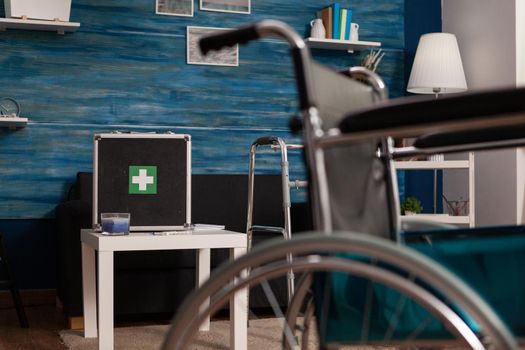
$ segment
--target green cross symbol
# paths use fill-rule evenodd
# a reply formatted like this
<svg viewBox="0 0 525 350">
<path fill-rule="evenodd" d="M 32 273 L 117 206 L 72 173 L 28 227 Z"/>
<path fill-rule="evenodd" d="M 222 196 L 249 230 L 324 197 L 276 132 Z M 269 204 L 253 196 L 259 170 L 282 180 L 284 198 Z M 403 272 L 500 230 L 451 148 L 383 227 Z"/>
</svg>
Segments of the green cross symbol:
<svg viewBox="0 0 525 350">
<path fill-rule="evenodd" d="M 157 194 L 157 166 L 129 166 L 129 194 Z"/>
</svg>

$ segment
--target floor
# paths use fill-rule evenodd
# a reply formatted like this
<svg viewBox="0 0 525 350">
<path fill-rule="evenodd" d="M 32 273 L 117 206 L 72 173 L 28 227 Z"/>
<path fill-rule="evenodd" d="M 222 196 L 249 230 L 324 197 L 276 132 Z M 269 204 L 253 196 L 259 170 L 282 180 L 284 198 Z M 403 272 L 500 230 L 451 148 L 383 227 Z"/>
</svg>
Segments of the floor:
<svg viewBox="0 0 525 350">
<path fill-rule="evenodd" d="M 66 329 L 66 320 L 62 312 L 54 304 L 34 305 L 24 307 L 29 322 L 30 328 L 20 328 L 15 308 L 0 307 L 0 350 L 65 350 L 66 348 L 59 336 L 60 331 Z M 170 323 L 172 314 L 159 314 L 157 315 L 131 315 L 124 317 L 120 316 L 116 318 L 115 325 L 119 327 L 139 326 L 148 325 L 166 325 Z"/>
<path fill-rule="evenodd" d="M 0 309 L 0 350 L 62 350 L 67 348 L 62 343 L 58 334 L 60 330 L 64 329 L 65 319 L 59 310 L 53 305 L 44 305 L 40 306 L 29 306 L 25 308 L 30 327 L 25 329 L 19 327 L 16 311 L 14 308 L 4 309 Z"/>
</svg>

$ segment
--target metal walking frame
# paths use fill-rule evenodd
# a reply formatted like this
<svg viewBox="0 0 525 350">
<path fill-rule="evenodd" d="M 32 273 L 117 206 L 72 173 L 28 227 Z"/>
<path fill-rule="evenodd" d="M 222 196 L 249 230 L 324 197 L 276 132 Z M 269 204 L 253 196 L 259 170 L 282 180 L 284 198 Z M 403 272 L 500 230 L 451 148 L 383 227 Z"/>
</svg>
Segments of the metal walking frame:
<svg viewBox="0 0 525 350">
<path fill-rule="evenodd" d="M 284 326 L 282 347 L 287 348 L 307 348 L 308 344 L 300 343 L 297 331 L 308 337 L 308 327 L 297 324 L 304 302 L 309 301 L 306 316 L 310 317 L 313 306 L 322 349 L 336 347 L 344 343 L 396 346 L 411 348 L 429 345 L 416 337 L 423 334 L 429 318 L 415 318 L 421 308 L 440 323 L 437 328 L 430 327 L 432 336 L 446 329 L 454 341 L 473 349 L 518 350 L 517 341 L 506 325 L 482 297 L 461 279 L 427 255 L 422 254 L 429 246 L 416 250 L 402 245 L 399 220 L 399 202 L 393 160 L 420 154 L 432 154 L 525 145 L 525 89 L 513 89 L 475 93 L 439 99 L 400 99 L 386 103 L 386 89 L 380 78 L 362 68 L 347 70 L 346 76 L 312 62 L 308 48 L 295 31 L 282 22 L 263 20 L 252 25 L 202 39 L 200 45 L 204 52 L 271 36 L 285 40 L 290 46 L 294 65 L 303 125 L 303 135 L 314 226 L 318 232 L 294 237 L 290 240 L 265 242 L 234 262 L 221 266 L 205 284 L 184 302 L 173 321 L 172 327 L 164 343 L 164 349 L 186 349 L 197 330 L 200 322 L 208 313 L 219 309 L 234 291 L 260 283 L 264 286 L 269 278 L 286 275 L 290 269 L 303 274 L 288 309 L 287 321 Z M 413 147 L 398 149 L 393 148 L 392 137 L 419 137 Z M 213 300 L 207 310 L 194 313 L 211 295 Z M 525 236 L 506 244 L 513 248 L 515 241 L 525 248 Z M 385 326 L 385 332 L 375 332 L 374 325 Z M 291 265 L 287 258 L 291 253 L 295 257 Z M 392 301 L 390 289 L 397 293 Z M 412 313 L 404 314 L 406 305 Z M 334 272 L 351 274 L 342 277 Z M 410 321 L 404 328 L 401 320 Z M 249 275 L 242 275 L 248 269 L 252 269 Z M 375 295 L 375 305 L 369 295 Z"/>
<path fill-rule="evenodd" d="M 281 233 L 286 241 L 292 239 L 291 216 L 291 197 L 290 190 L 293 188 L 306 188 L 308 185 L 307 181 L 295 180 L 290 182 L 289 174 L 288 150 L 302 150 L 305 146 L 293 144 L 286 144 L 282 138 L 268 136 L 270 137 L 261 137 L 254 141 L 250 147 L 249 166 L 248 189 L 247 224 L 246 230 L 248 243 L 248 252 L 252 247 L 252 240 L 254 231 L 272 232 Z M 281 162 L 280 162 L 282 185 L 281 184 L 282 196 L 282 206 L 284 221 L 283 227 L 274 227 L 257 225 L 253 225 L 254 196 L 255 182 L 255 162 L 257 149 L 263 146 L 267 146 L 276 151 L 280 151 Z M 287 291 L 288 303 L 290 302 L 294 293 L 294 275 L 293 270 L 290 270 L 287 276 Z M 292 264 L 293 258 L 291 253 L 287 258 L 288 263 Z"/>
</svg>

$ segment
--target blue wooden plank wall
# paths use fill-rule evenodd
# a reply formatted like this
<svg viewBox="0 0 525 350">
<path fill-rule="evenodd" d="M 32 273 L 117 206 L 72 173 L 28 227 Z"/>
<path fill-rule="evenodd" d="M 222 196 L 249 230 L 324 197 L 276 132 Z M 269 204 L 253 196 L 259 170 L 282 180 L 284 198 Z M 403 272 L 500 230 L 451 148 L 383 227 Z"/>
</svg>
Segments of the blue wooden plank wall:
<svg viewBox="0 0 525 350">
<path fill-rule="evenodd" d="M 0 218 L 52 218 L 55 205 L 64 199 L 76 173 L 91 170 L 92 135 L 97 132 L 116 130 L 135 131 L 172 131 L 191 134 L 193 138 L 193 173 L 247 173 L 249 144 L 257 137 L 269 134 L 300 142 L 286 131 L 288 118 L 296 112 L 296 93 L 287 46 L 274 40 L 259 41 L 240 48 L 240 67 L 199 66 L 186 64 L 186 26 L 232 27 L 264 18 L 280 19 L 288 23 L 302 35 L 307 36 L 309 23 L 317 10 L 333 2 L 324 0 L 252 0 L 252 15 L 246 15 L 199 11 L 196 0 L 194 18 L 155 15 L 155 0 L 73 0 L 71 20 L 81 22 L 81 27 L 76 33 L 64 35 L 48 32 L 24 31 L 8 31 L 0 33 L 0 96 L 12 96 L 21 103 L 23 116 L 31 118 L 27 128 L 15 131 L 0 130 Z M 354 22 L 361 24 L 360 35 L 363 40 L 381 41 L 387 54 L 380 68 L 393 97 L 403 95 L 404 78 L 404 0 L 341 1 L 342 6 L 354 9 Z M 358 64 L 362 55 L 339 51 L 314 50 L 315 58 L 333 67 L 344 67 Z M 277 172 L 278 156 L 269 154 L 261 157 L 259 169 L 263 172 Z M 291 156 L 296 176 L 303 174 L 300 155 Z"/>
</svg>

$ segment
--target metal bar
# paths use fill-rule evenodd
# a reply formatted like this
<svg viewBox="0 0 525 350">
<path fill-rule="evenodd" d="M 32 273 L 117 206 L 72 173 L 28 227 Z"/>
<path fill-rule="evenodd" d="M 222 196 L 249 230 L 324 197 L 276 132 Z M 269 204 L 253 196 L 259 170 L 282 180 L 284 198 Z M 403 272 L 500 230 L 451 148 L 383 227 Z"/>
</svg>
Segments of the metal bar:
<svg viewBox="0 0 525 350">
<path fill-rule="evenodd" d="M 293 188 L 299 189 L 300 188 L 307 188 L 308 186 L 308 181 L 298 180 L 292 180 L 294 181 L 289 181 L 288 186 L 288 187 Z"/>
<path fill-rule="evenodd" d="M 304 149 L 304 145 L 298 144 L 286 144 L 286 148 L 289 150 L 302 149 Z M 280 145 L 273 145 L 272 144 L 271 149 L 276 150 L 281 148 Z"/>
<path fill-rule="evenodd" d="M 248 189 L 247 221 L 247 231 L 248 250 L 251 248 L 253 231 L 252 229 L 253 221 L 252 223 L 253 217 L 253 211 L 254 189 L 254 183 L 255 161 L 255 155 L 257 148 L 257 143 L 255 142 L 250 146 L 249 161 Z"/>
<path fill-rule="evenodd" d="M 388 89 L 386 85 L 379 75 L 364 67 L 356 66 L 343 70 L 339 72 L 353 78 L 358 78 L 366 80 L 372 87 L 376 95 L 376 102 L 379 102 L 388 99 Z"/>
</svg>

